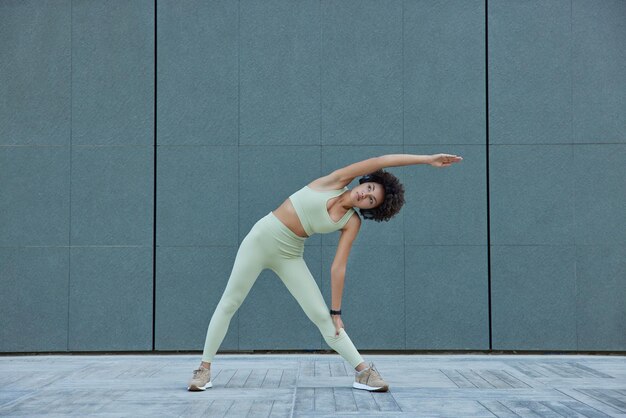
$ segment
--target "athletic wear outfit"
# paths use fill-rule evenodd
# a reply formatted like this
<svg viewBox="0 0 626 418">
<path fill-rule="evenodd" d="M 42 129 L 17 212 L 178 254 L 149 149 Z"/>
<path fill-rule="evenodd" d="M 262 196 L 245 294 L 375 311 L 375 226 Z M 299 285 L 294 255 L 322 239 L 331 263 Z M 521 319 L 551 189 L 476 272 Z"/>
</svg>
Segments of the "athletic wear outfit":
<svg viewBox="0 0 626 418">
<path fill-rule="evenodd" d="M 347 334 L 342 327 L 335 337 L 335 327 L 324 299 L 318 286 L 303 258 L 305 237 L 298 236 L 285 225 L 270 211 L 267 215 L 257 221 L 243 240 L 238 250 L 228 282 L 209 324 L 202 359 L 206 362 L 211 362 L 226 334 L 231 319 L 244 300 L 262 270 L 269 269 L 275 272 L 298 302 L 307 316 L 318 328 L 327 344 L 338 353 L 353 367 L 364 361 Z M 346 192 L 347 186 L 339 190 L 319 191 L 306 186 L 289 196 L 304 229 L 309 236 L 315 233 L 329 233 L 342 228 L 355 210 L 351 208 L 337 223 L 332 220 L 326 208 L 327 200 Z"/>
</svg>

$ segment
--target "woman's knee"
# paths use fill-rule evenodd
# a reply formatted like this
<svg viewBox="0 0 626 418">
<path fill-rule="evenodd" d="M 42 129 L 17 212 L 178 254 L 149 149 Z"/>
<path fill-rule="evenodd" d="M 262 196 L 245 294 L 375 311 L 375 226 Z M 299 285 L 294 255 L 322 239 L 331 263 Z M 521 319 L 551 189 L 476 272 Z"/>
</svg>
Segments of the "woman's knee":
<svg viewBox="0 0 626 418">
<path fill-rule="evenodd" d="M 324 309 L 318 308 L 311 308 L 306 311 L 307 315 L 311 321 L 315 323 L 319 327 L 324 326 L 322 325 L 327 325 L 328 320 L 331 320 L 329 312 Z"/>
<path fill-rule="evenodd" d="M 322 333 L 322 335 L 327 344 L 332 347 L 341 341 L 345 339 L 346 336 L 344 328 L 340 328 L 339 332 L 336 336 L 336 331 L 333 325 L 333 328 L 332 333 L 328 334 Z"/>
<path fill-rule="evenodd" d="M 222 298 L 217 305 L 216 310 L 218 310 L 224 314 L 229 316 L 233 316 L 234 314 L 241 305 L 243 301 L 237 298 Z"/>
</svg>

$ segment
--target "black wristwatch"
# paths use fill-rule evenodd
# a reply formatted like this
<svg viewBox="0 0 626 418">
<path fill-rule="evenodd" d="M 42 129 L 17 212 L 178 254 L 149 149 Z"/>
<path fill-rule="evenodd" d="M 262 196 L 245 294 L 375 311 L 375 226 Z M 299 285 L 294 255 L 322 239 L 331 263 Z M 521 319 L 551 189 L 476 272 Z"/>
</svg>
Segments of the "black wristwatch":
<svg viewBox="0 0 626 418">
<path fill-rule="evenodd" d="M 333 315 L 339 315 L 341 314 L 341 310 L 334 310 L 330 309 L 330 314 Z"/>
</svg>

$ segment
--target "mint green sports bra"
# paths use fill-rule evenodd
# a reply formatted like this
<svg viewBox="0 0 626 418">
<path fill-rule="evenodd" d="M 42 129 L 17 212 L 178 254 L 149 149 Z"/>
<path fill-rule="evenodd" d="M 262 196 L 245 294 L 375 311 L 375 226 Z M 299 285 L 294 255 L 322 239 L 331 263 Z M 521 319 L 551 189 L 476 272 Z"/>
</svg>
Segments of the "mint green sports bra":
<svg viewBox="0 0 626 418">
<path fill-rule="evenodd" d="M 289 196 L 293 206 L 307 235 L 310 236 L 316 233 L 329 233 L 341 229 L 356 210 L 350 208 L 342 218 L 336 222 L 332 220 L 326 208 L 326 204 L 328 200 L 341 194 L 348 190 L 347 186 L 338 190 L 331 190 L 321 191 L 312 189 L 308 186 L 305 186 Z"/>
</svg>

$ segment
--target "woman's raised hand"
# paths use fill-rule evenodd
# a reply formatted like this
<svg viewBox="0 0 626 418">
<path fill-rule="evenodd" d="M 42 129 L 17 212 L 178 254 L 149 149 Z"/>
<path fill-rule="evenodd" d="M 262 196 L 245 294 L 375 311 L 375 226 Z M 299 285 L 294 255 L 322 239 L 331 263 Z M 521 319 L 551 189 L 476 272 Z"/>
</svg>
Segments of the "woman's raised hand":
<svg viewBox="0 0 626 418">
<path fill-rule="evenodd" d="M 434 154 L 430 163 L 430 165 L 437 167 L 445 167 L 450 165 L 454 163 L 460 162 L 463 158 L 459 156 L 452 154 Z"/>
</svg>

